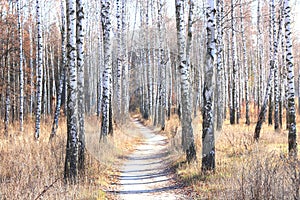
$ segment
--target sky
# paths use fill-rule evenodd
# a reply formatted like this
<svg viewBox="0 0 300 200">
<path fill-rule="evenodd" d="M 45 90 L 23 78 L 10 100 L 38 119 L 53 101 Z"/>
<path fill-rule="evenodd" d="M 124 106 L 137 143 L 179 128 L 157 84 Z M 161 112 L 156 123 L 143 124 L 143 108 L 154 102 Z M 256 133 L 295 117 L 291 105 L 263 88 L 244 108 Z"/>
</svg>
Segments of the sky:
<svg viewBox="0 0 300 200">
<path fill-rule="evenodd" d="M 295 0 L 294 5 L 296 6 L 292 6 L 293 12 L 295 13 L 294 18 L 294 23 L 295 21 L 294 27 L 295 25 L 295 31 L 299 33 L 300 35 L 300 0 Z"/>
</svg>

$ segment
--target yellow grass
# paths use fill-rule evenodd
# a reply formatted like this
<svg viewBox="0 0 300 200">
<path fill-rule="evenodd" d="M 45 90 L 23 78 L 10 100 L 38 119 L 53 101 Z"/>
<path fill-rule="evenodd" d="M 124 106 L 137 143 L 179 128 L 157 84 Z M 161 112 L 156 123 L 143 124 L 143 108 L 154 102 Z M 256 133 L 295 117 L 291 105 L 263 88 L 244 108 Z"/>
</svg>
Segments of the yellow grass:
<svg viewBox="0 0 300 200">
<path fill-rule="evenodd" d="M 60 120 L 57 135 L 51 143 L 49 143 L 49 137 L 51 130 L 52 118 L 44 119 L 41 125 L 41 133 L 39 141 L 34 140 L 34 121 L 29 118 L 24 122 L 24 133 L 18 132 L 18 124 L 12 124 L 9 128 L 9 136 L 6 137 L 2 134 L 0 138 L 0 199 L 35 199 L 43 192 L 42 199 L 103 199 L 110 198 L 103 190 L 115 190 L 111 187 L 111 183 L 116 181 L 115 174 L 117 174 L 117 168 L 116 164 L 118 159 L 132 150 L 134 143 L 139 140 L 139 135 L 134 131 L 134 127 L 126 126 L 119 128 L 114 132 L 114 136 L 109 137 L 106 144 L 102 142 L 99 146 L 99 135 L 100 125 L 98 120 L 94 117 L 86 118 L 86 142 L 87 152 L 85 173 L 80 176 L 79 183 L 74 185 L 67 185 L 64 183 L 63 176 L 65 156 L 66 134 L 66 124 L 64 118 Z"/>
<path fill-rule="evenodd" d="M 259 172 L 262 177 L 269 175 L 271 180 L 277 178 L 275 181 L 279 186 L 279 174 L 284 174 L 286 182 L 292 182 L 294 178 L 298 180 L 298 188 L 300 183 L 300 166 L 298 161 L 290 162 L 287 155 L 288 144 L 287 137 L 287 131 L 285 129 L 275 132 L 273 126 L 269 126 L 265 123 L 261 131 L 261 137 L 258 143 L 253 141 L 253 137 L 256 123 L 255 116 L 252 116 L 252 122 L 250 126 L 246 126 L 244 117 L 240 120 L 240 124 L 230 125 L 228 120 L 225 120 L 222 131 L 215 132 L 216 142 L 216 172 L 203 175 L 201 171 L 201 157 L 202 121 L 201 117 L 196 117 L 193 121 L 193 127 L 197 151 L 197 162 L 193 163 L 189 165 L 185 163 L 185 155 L 180 149 L 180 137 L 181 130 L 179 126 L 179 119 L 174 115 L 167 124 L 167 131 L 171 139 L 170 148 L 174 154 L 181 155 L 174 164 L 179 181 L 183 181 L 192 192 L 190 194 L 195 199 L 239 199 L 244 198 L 246 199 L 253 198 L 254 192 L 251 194 L 250 187 L 259 187 L 252 182 L 253 178 L 249 177 L 258 174 L 257 169 L 261 166 L 261 172 Z M 272 174 L 271 169 L 266 163 L 278 163 L 277 171 Z M 296 172 L 296 178 L 290 176 L 285 172 L 295 168 Z M 259 194 L 264 195 L 257 199 L 267 199 L 267 193 L 263 188 Z M 241 191 L 241 182 L 247 182 L 248 187 Z M 300 120 L 298 120 L 297 130 L 300 130 Z M 243 173 L 246 174 L 242 179 L 241 176 Z M 247 196 L 238 196 L 243 193 Z M 273 194 L 277 197 L 280 194 Z M 279 190 L 274 186 L 275 190 Z M 293 165 L 298 166 L 293 168 Z"/>
</svg>

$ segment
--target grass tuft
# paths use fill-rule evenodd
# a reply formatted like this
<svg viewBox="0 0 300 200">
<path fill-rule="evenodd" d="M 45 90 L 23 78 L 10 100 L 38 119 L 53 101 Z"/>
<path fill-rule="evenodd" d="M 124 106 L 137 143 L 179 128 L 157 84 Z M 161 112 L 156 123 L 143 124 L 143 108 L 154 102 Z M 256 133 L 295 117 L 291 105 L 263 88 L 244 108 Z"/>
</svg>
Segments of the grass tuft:
<svg viewBox="0 0 300 200">
<path fill-rule="evenodd" d="M 112 199 L 105 191 L 108 190 L 114 190 L 112 183 L 117 181 L 116 179 L 118 158 L 122 157 L 133 149 L 133 144 L 139 140 L 139 135 L 134 131 L 134 127 L 130 124 L 119 128 L 115 130 L 114 135 L 109 137 L 106 143 L 99 143 L 100 123 L 96 117 L 86 117 L 85 123 L 86 137 L 86 168 L 84 174 L 80 175 L 78 184 L 70 185 L 65 184 L 63 179 L 65 156 L 66 135 L 67 131 L 65 118 L 60 119 L 57 134 L 50 143 L 49 138 L 51 131 L 52 118 L 47 118 L 42 121 L 40 138 L 37 142 L 34 138 L 34 120 L 30 118 L 25 120 L 23 134 L 18 131 L 18 123 L 9 125 L 9 134 L 6 138 L 3 134 L 0 138 L 0 199 L 50 199 Z"/>
<path fill-rule="evenodd" d="M 183 182 L 187 188 L 193 190 L 193 199 L 300 199 L 300 165 L 299 160 L 293 160 L 288 157 L 287 148 L 288 150 L 287 130 L 274 131 L 274 127 L 264 124 L 261 133 L 261 137 L 258 143 L 253 141 L 253 136 L 256 123 L 252 123 L 249 127 L 244 123 L 245 119 L 240 119 L 240 124 L 231 125 L 227 119 L 223 125 L 223 130 L 215 132 L 216 144 L 216 168 L 215 172 L 204 174 L 201 171 L 202 129 L 202 120 L 200 116 L 193 119 L 193 127 L 197 153 L 197 162 L 190 164 L 185 163 L 185 155 L 181 148 L 181 129 L 179 121 L 176 116 L 172 116 L 166 127 L 171 140 L 169 147 L 173 155 L 177 155 L 177 159 L 173 166 L 176 172 L 179 181 Z M 300 122 L 298 121 L 298 131 Z M 252 117 L 253 122 L 255 117 Z"/>
</svg>

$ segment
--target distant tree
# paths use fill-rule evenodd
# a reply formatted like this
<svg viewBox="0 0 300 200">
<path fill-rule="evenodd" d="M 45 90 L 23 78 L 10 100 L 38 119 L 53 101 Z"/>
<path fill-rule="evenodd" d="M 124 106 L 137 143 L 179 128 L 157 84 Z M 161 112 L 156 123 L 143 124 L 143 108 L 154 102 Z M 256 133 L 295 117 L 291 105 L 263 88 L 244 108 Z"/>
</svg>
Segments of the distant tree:
<svg viewBox="0 0 300 200">
<path fill-rule="evenodd" d="M 274 52 L 272 56 L 272 59 L 274 63 L 274 129 L 277 130 L 279 129 L 279 85 L 279 74 L 277 57 L 278 51 L 278 45 L 281 32 L 281 18 L 279 15 L 279 24 L 278 35 L 276 39 L 276 30 L 275 15 L 276 17 L 275 10 L 275 5 L 274 0 L 271 0 L 271 21 L 272 25 L 273 43 L 273 48 Z"/>
<path fill-rule="evenodd" d="M 167 58 L 165 57 L 164 42 L 163 42 L 165 38 L 164 39 L 163 16 L 163 8 L 164 2 L 163 0 L 159 0 L 158 5 L 158 16 L 157 20 L 159 43 L 158 42 L 159 48 L 159 66 L 158 66 L 160 70 L 160 114 L 160 120 L 159 124 L 161 125 L 161 129 L 163 130 L 165 129 L 166 101 L 166 67 L 167 61 L 166 63 Z M 188 64 L 187 67 L 188 69 Z"/>
<path fill-rule="evenodd" d="M 260 3 L 261 5 L 261 0 L 258 0 L 257 7 L 257 68 L 258 78 L 257 83 L 258 81 L 257 90 L 257 103 L 258 109 L 260 108 L 262 101 L 263 85 L 264 74 L 263 71 L 263 51 L 262 36 L 261 19 L 262 17 L 261 12 L 261 8 Z"/>
<path fill-rule="evenodd" d="M 66 29 L 65 31 L 66 26 L 65 11 L 64 4 L 63 0 L 61 0 L 61 57 L 62 61 L 60 74 L 59 81 L 57 96 L 56 101 L 56 105 L 53 123 L 52 126 L 52 130 L 50 136 L 50 140 L 56 135 L 56 131 L 58 127 L 58 120 L 59 120 L 61 104 L 62 102 L 63 88 L 66 83 L 66 37 Z"/>
<path fill-rule="evenodd" d="M 102 8 L 101 15 L 103 34 L 103 39 L 104 61 L 104 69 L 105 67 L 103 74 L 103 87 L 102 108 L 102 118 L 101 133 L 100 138 L 104 138 L 109 134 L 110 120 L 112 116 L 110 116 L 111 112 L 110 112 L 112 88 L 112 74 L 111 41 L 111 37 L 110 39 L 111 31 L 111 21 L 110 17 L 111 13 L 111 2 L 108 0 L 102 0 Z"/>
<path fill-rule="evenodd" d="M 122 0 L 122 30 L 121 34 L 122 52 L 123 59 L 122 68 L 122 83 L 123 81 L 122 87 L 123 85 L 122 92 L 122 102 L 121 113 L 123 117 L 122 118 L 123 120 L 127 120 L 129 116 L 128 114 L 129 106 L 129 74 L 128 69 L 129 65 L 128 60 L 128 47 L 127 40 L 128 40 L 126 32 L 127 32 L 127 16 L 126 12 L 128 12 L 126 5 L 127 5 L 127 0 Z"/>
<path fill-rule="evenodd" d="M 223 0 L 217 0 L 216 2 L 217 6 L 216 9 L 217 9 L 216 13 L 217 15 L 216 19 L 217 31 L 217 40 L 216 38 L 217 44 L 216 50 L 217 52 L 217 64 L 216 85 L 216 91 L 215 95 L 216 109 L 216 126 L 217 130 L 221 130 L 222 129 L 223 117 L 224 106 L 223 102 L 224 98 L 223 87 L 224 82 L 223 77 L 223 58 L 222 60 L 223 52 L 223 27 L 222 23 L 223 11 Z"/>
<path fill-rule="evenodd" d="M 230 124 L 235 124 L 236 122 L 236 118 L 238 118 L 237 108 L 238 101 L 237 96 L 237 88 L 238 86 L 236 80 L 237 82 L 237 62 L 236 43 L 236 22 L 235 18 L 236 18 L 234 9 L 235 7 L 234 1 L 232 0 L 231 1 L 231 33 L 232 39 L 231 43 L 232 43 L 231 47 L 232 61 L 232 74 L 231 93 L 231 102 L 232 100 L 231 106 L 232 104 L 230 111 Z"/>
<path fill-rule="evenodd" d="M 258 120 L 255 128 L 254 139 L 257 140 L 259 139 L 260 135 L 261 128 L 266 116 L 267 108 L 269 97 L 271 93 L 272 83 L 274 76 L 274 72 L 277 64 L 276 62 L 278 47 L 277 43 L 278 44 L 280 37 L 279 33 L 277 36 L 278 37 L 274 39 L 274 46 L 272 55 L 273 55 L 271 60 L 270 63 L 269 78 L 268 76 L 266 91 L 264 98 L 263 103 L 260 110 Z M 279 26 L 278 33 L 282 32 L 281 31 L 281 26 Z"/>
<path fill-rule="evenodd" d="M 272 31 L 273 25 L 273 19 L 275 22 L 275 16 L 272 15 L 275 14 L 275 10 L 273 13 L 272 8 L 273 10 L 272 1 L 273 0 L 269 1 L 269 58 L 270 66 L 272 61 L 273 63 L 273 40 L 275 40 L 275 38 L 273 38 L 273 29 Z M 269 104 L 268 109 L 269 107 L 268 116 L 268 125 L 272 125 L 273 123 L 273 106 L 274 104 L 273 99 L 274 84 L 272 84 L 271 87 L 271 89 L 269 97 Z M 274 65 L 274 83 L 275 81 L 276 68 Z"/>
<path fill-rule="evenodd" d="M 33 58 L 33 42 L 34 44 L 33 37 L 33 25 L 31 24 L 29 28 L 29 36 L 30 42 L 29 63 L 30 70 L 29 74 L 29 78 L 30 84 L 29 83 L 30 88 L 29 95 L 29 113 L 31 117 L 33 114 L 33 108 L 34 90 L 34 78 L 33 71 L 34 73 Z M 30 11 L 30 18 L 32 14 L 31 13 L 31 8 Z"/>
<path fill-rule="evenodd" d="M 5 103 L 5 116 L 4 120 L 5 126 L 4 131 L 6 132 L 4 133 L 7 137 L 8 135 L 8 128 L 10 120 L 11 101 L 11 85 L 10 81 L 11 77 L 11 74 L 10 69 L 11 71 L 10 62 L 10 57 L 7 55 L 6 54 L 4 63 L 7 70 L 6 75 L 6 86 Z M 8 50 L 7 53 L 8 55 Z"/>
<path fill-rule="evenodd" d="M 147 73 L 147 85 L 146 83 L 147 88 L 148 106 L 149 104 L 148 110 L 149 108 L 149 117 L 153 119 L 152 114 L 153 116 L 153 80 L 152 82 L 153 76 L 152 64 L 151 55 L 151 45 L 150 47 L 151 40 L 150 21 L 150 12 L 149 12 L 151 4 L 150 0 L 147 0 L 146 17 L 146 53 Z M 160 23 L 159 21 L 158 24 Z M 160 24 L 159 26 L 161 26 Z"/>
<path fill-rule="evenodd" d="M 18 19 L 18 25 L 19 43 L 19 73 L 20 71 L 19 79 L 20 79 L 19 83 L 20 89 L 19 88 L 20 94 L 20 103 L 19 112 L 20 130 L 22 133 L 23 129 L 24 113 L 24 80 L 23 61 L 23 39 L 22 28 L 21 13 L 20 8 L 21 4 L 20 0 L 17 0 Z"/>
<path fill-rule="evenodd" d="M 244 18 L 244 14 L 242 6 L 242 3 L 245 2 L 241 0 L 239 7 L 240 7 L 240 11 L 241 19 L 240 17 L 241 23 L 241 33 L 242 37 L 243 55 L 243 61 L 245 81 L 245 95 L 246 111 L 245 116 L 246 120 L 246 124 L 249 125 L 250 125 L 249 107 L 249 86 L 248 81 L 249 77 L 248 73 L 249 69 L 248 65 L 247 52 L 246 40 L 244 26 L 243 20 Z"/>
<path fill-rule="evenodd" d="M 123 58 L 121 50 L 122 48 L 121 31 L 122 33 L 122 13 L 121 8 L 122 4 L 121 0 L 116 0 L 116 10 L 117 28 L 116 32 L 117 48 L 117 60 L 116 85 L 115 84 L 116 91 L 116 95 L 115 102 L 116 100 L 115 113 L 115 118 L 118 124 L 119 123 L 121 122 L 121 112 L 122 96 L 121 96 L 123 91 L 122 90 L 122 70 Z"/>
<path fill-rule="evenodd" d="M 37 72 L 36 91 L 36 99 L 37 97 L 36 104 L 36 117 L 35 134 L 35 138 L 38 139 L 40 135 L 40 123 L 42 108 L 42 90 L 43 84 L 42 86 L 43 78 L 43 48 L 42 39 L 41 20 L 41 16 L 40 1 L 38 0 L 36 0 L 36 4 L 37 32 Z"/>
</svg>

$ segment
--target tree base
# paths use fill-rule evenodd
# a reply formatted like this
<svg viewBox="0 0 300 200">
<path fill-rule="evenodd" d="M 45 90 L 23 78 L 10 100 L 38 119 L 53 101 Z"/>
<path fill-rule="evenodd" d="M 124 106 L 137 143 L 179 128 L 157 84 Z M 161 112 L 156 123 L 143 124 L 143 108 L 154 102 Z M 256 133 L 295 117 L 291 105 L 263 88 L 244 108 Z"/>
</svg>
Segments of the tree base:
<svg viewBox="0 0 300 200">
<path fill-rule="evenodd" d="M 196 152 L 194 143 L 192 143 L 186 151 L 186 159 L 188 163 L 192 163 L 191 162 L 196 160 L 197 156 L 196 158 Z"/>
</svg>

